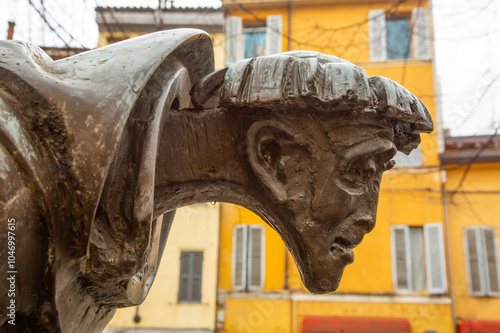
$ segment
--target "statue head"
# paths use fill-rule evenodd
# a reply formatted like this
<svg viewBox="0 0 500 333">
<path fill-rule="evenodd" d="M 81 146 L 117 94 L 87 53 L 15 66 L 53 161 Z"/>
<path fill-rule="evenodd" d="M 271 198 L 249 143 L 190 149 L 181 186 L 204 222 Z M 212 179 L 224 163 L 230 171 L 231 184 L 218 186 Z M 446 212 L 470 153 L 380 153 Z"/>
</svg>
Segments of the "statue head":
<svg viewBox="0 0 500 333">
<path fill-rule="evenodd" d="M 420 143 L 420 132 L 430 132 L 433 128 L 432 120 L 425 106 L 412 94 L 394 81 L 380 77 L 368 78 L 363 69 L 341 59 L 317 53 L 300 51 L 240 61 L 227 68 L 209 75 L 200 81 L 194 88 L 194 102 L 206 109 L 215 108 L 224 110 L 232 122 L 242 124 L 245 145 L 242 154 L 246 154 L 250 170 L 246 171 L 260 184 L 252 189 L 257 202 L 251 209 L 257 213 L 279 233 L 294 257 L 305 286 L 313 293 L 325 293 L 337 289 L 345 266 L 353 262 L 353 249 L 375 225 L 378 197 L 382 173 L 394 166 L 393 156 L 399 151 L 408 153 Z"/>
</svg>

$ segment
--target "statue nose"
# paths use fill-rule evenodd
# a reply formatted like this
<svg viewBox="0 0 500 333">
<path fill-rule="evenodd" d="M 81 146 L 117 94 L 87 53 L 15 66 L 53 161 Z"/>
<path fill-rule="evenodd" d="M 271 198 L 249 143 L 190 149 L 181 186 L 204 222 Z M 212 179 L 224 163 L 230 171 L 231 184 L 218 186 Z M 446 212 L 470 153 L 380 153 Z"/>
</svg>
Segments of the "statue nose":
<svg viewBox="0 0 500 333">
<path fill-rule="evenodd" d="M 375 224 L 375 218 L 370 216 L 367 216 L 357 220 L 356 221 L 354 224 L 354 226 L 362 230 L 363 230 L 364 233 L 369 233 L 374 228 Z"/>
</svg>

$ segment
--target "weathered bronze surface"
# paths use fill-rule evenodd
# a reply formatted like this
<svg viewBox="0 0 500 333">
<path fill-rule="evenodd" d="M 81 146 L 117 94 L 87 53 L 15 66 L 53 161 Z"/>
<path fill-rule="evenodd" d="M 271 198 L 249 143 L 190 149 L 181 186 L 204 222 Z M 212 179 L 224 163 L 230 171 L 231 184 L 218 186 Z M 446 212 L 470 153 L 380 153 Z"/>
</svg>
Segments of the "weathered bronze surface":
<svg viewBox="0 0 500 333">
<path fill-rule="evenodd" d="M 353 261 L 352 250 L 374 226 L 380 181 L 383 172 L 393 166 L 391 159 L 398 150 L 408 153 L 420 143 L 420 132 L 432 132 L 432 121 L 425 107 L 415 96 L 393 81 L 380 77 L 368 78 L 363 69 L 341 59 L 313 52 L 293 52 L 241 61 L 213 73 L 213 52 L 210 38 L 203 31 L 184 29 L 154 33 L 54 62 L 39 49 L 31 45 L 6 41 L 0 42 L 0 242 L 0 285 L 2 290 L 9 290 L 8 219 L 15 219 L 15 328 L 7 322 L 13 318 L 6 310 L 12 299 L 6 294 L 0 295 L 0 327 L 7 331 L 32 332 L 100 332 L 111 318 L 115 308 L 139 304 L 144 300 L 153 281 L 176 208 L 198 202 L 217 201 L 239 204 L 258 214 L 279 233 L 294 257 L 305 285 L 314 294 L 336 290 L 345 266 Z"/>
</svg>

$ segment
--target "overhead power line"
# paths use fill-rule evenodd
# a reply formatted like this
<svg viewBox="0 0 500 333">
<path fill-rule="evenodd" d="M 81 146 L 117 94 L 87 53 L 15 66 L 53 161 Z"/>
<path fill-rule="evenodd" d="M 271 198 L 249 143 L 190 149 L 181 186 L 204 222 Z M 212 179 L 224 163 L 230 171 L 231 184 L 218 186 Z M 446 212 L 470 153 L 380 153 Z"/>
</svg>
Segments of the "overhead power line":
<svg viewBox="0 0 500 333">
<path fill-rule="evenodd" d="M 58 32 L 55 28 L 52 27 L 52 26 L 47 20 L 46 16 L 35 6 L 31 0 L 28 0 L 28 2 L 33 9 L 37 12 L 42 19 L 47 25 L 65 45 L 67 49 L 68 48 L 71 48 L 69 44 L 66 41 Z"/>
<path fill-rule="evenodd" d="M 375 16 L 370 18 L 366 18 L 358 22 L 350 24 L 343 26 L 332 28 L 324 28 L 319 26 L 315 26 L 314 28 L 323 32 L 327 32 L 332 33 L 359 27 L 366 24 L 372 20 L 373 20 L 379 17 Z M 288 35 L 277 29 L 271 27 L 271 30 L 279 34 L 288 39 L 292 42 L 302 46 L 313 47 L 311 48 L 320 49 L 325 48 L 326 45 L 316 44 L 299 40 Z M 253 11 L 240 3 L 236 1 L 233 1 L 232 4 L 236 5 L 239 9 L 249 14 L 258 22 L 265 24 L 267 22 Z M 397 0 L 396 2 L 383 12 L 379 14 L 380 16 L 393 14 L 401 4 L 410 1 L 408 0 Z M 349 48 L 349 45 L 354 43 L 349 43 L 346 48 Z"/>
<path fill-rule="evenodd" d="M 42 19 L 49 28 L 50 30 L 54 32 L 57 37 L 63 42 L 66 48 L 71 49 L 72 47 L 68 44 L 74 41 L 78 43 L 79 43 L 82 48 L 86 48 L 83 44 L 70 33 L 60 24 L 57 21 L 52 15 L 49 11 L 47 11 L 43 3 L 40 4 L 43 9 L 43 12 L 38 8 L 35 6 L 32 0 L 28 0 L 29 5 L 33 8 Z M 45 14 L 46 12 L 50 15 L 53 21 L 57 26 L 60 29 L 67 35 L 70 37 L 70 41 L 68 43 L 52 25 L 48 20 Z"/>
</svg>

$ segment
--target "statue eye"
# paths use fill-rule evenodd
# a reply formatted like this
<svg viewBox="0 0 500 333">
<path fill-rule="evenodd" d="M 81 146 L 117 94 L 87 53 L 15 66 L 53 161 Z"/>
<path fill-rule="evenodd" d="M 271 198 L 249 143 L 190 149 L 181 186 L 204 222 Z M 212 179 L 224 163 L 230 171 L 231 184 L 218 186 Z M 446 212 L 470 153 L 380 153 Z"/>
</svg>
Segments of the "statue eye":
<svg viewBox="0 0 500 333">
<path fill-rule="evenodd" d="M 381 155 L 373 155 L 375 156 L 366 157 L 357 159 L 348 165 L 348 167 L 341 173 L 343 177 L 350 185 L 355 186 L 362 186 L 366 184 L 370 181 L 372 181 L 379 185 L 380 181 L 380 177 L 383 172 L 392 168 L 395 164 L 395 160 L 388 160 Z"/>
<path fill-rule="evenodd" d="M 377 172 L 377 167 L 373 159 L 369 158 L 360 158 L 349 164 L 349 166 L 342 173 L 344 179 L 349 183 L 354 186 L 361 186 L 365 184 L 369 180 L 373 178 Z"/>
</svg>

